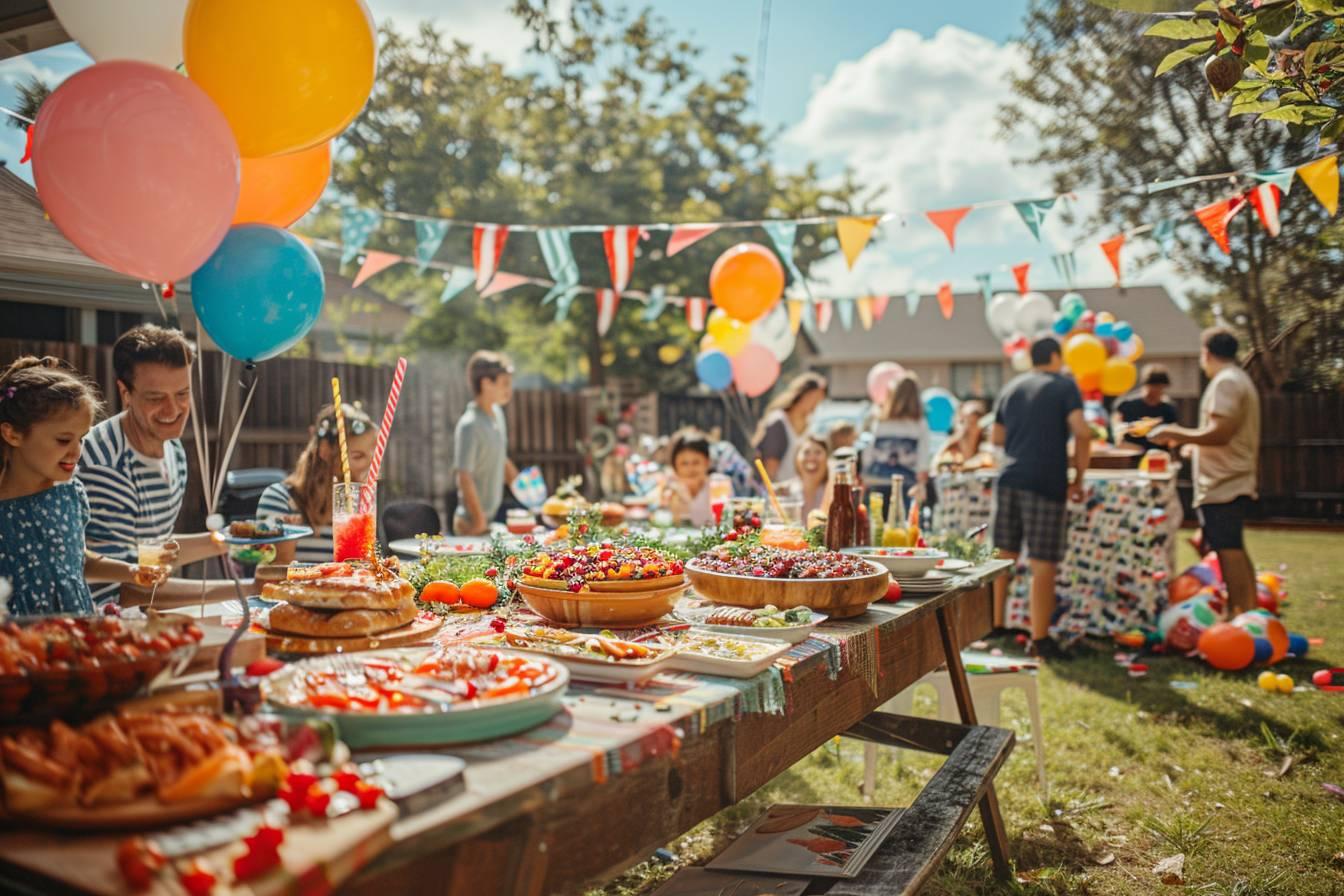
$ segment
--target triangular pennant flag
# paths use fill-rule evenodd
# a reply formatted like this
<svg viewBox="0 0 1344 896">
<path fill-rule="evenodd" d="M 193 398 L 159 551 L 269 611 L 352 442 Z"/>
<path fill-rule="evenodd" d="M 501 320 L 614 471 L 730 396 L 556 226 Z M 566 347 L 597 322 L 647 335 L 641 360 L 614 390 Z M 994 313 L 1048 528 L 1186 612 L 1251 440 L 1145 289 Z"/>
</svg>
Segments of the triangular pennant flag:
<svg viewBox="0 0 1344 896">
<path fill-rule="evenodd" d="M 438 251 L 449 229 L 451 221 L 443 220 L 415 220 L 415 227 L 417 244 L 415 253 L 419 272 L 423 273 Z"/>
<path fill-rule="evenodd" d="M 862 296 L 855 300 L 855 307 L 858 313 L 860 322 L 864 330 L 871 330 L 873 323 L 873 296 Z"/>
<path fill-rule="evenodd" d="M 403 260 L 400 256 L 390 253 L 379 251 L 370 251 L 366 254 L 365 259 L 353 281 L 352 287 L 356 288 L 378 273 Z"/>
<path fill-rule="evenodd" d="M 1224 253 L 1230 254 L 1230 247 L 1227 230 L 1230 221 L 1247 203 L 1243 196 L 1239 195 L 1228 199 L 1220 200 L 1202 208 L 1196 209 L 1194 213 Z"/>
<path fill-rule="evenodd" d="M 376 210 L 351 206 L 342 208 L 341 233 L 342 253 L 341 258 L 341 265 L 349 263 L 361 252 L 373 231 L 381 221 L 381 214 Z"/>
<path fill-rule="evenodd" d="M 831 303 L 838 314 L 842 328 L 848 330 L 852 328 L 854 311 L 854 302 L 850 299 L 835 300 Z"/>
<path fill-rule="evenodd" d="M 824 300 L 815 304 L 814 309 L 817 329 L 823 333 L 828 330 L 831 322 L 833 311 L 833 303 L 828 300 Z"/>
<path fill-rule="evenodd" d="M 1275 184 L 1285 195 L 1289 193 L 1296 171 L 1291 168 L 1257 172 L 1252 176 L 1259 181 Z"/>
<path fill-rule="evenodd" d="M 937 297 L 940 309 L 944 318 L 950 320 L 953 315 L 954 307 L 954 297 L 950 283 L 945 281 L 940 286 L 938 290 Z"/>
<path fill-rule="evenodd" d="M 1014 207 L 1036 240 L 1040 242 L 1040 230 L 1045 220 L 1056 201 L 1057 197 L 1047 199 L 1031 200 L 1014 202 Z"/>
<path fill-rule="evenodd" d="M 1158 182 L 1147 185 L 1146 192 L 1150 195 L 1167 190 L 1195 183 L 1202 182 L 1206 178 L 1203 176 L 1187 176 Z"/>
<path fill-rule="evenodd" d="M 852 217 L 840 218 L 837 222 L 837 233 L 841 249 L 847 262 L 848 269 L 852 269 L 857 259 L 871 238 L 872 232 L 879 221 L 879 216 L 870 216 L 866 217 Z"/>
<path fill-rule="evenodd" d="M 992 286 L 991 288 L 992 277 L 992 273 L 982 273 L 975 275 L 975 279 L 980 287 L 982 297 L 987 304 L 992 300 Z"/>
<path fill-rule="evenodd" d="M 955 250 L 955 232 L 956 228 L 963 218 L 971 211 L 971 206 L 926 212 L 926 216 L 937 228 L 943 232 L 948 242 L 950 249 Z"/>
<path fill-rule="evenodd" d="M 801 283 L 805 291 L 811 295 L 810 285 L 796 265 L 794 259 L 794 247 L 798 223 L 791 221 L 765 221 L 762 225 L 771 239 L 776 250 L 781 257 L 792 278 L 796 281 Z"/>
<path fill-rule="evenodd" d="M 667 304 L 666 286 L 658 285 L 649 290 L 647 303 L 642 316 L 643 322 L 653 322 L 661 315 Z"/>
<path fill-rule="evenodd" d="M 806 303 L 802 300 L 792 299 L 787 302 L 790 329 L 793 334 L 797 334 L 801 325 L 804 308 Z"/>
<path fill-rule="evenodd" d="M 620 292 L 615 289 L 597 289 L 596 293 L 597 313 L 597 331 L 599 336 L 605 336 L 613 324 L 620 301 Z"/>
<path fill-rule="evenodd" d="M 618 225 L 606 229 L 603 233 L 603 243 L 614 289 L 619 293 L 625 290 L 632 275 L 635 257 L 635 246 L 642 232 L 640 227 L 631 225 Z"/>
<path fill-rule="evenodd" d="M 1031 262 L 1024 262 L 1011 268 L 1014 277 L 1020 294 L 1024 294 L 1029 291 L 1028 276 Z"/>
<path fill-rule="evenodd" d="M 707 224 L 705 225 L 690 225 L 675 227 L 672 231 L 667 244 L 665 252 L 667 257 L 672 257 L 689 246 L 719 229 L 717 224 Z"/>
<path fill-rule="evenodd" d="M 579 283 L 580 273 L 572 251 L 570 240 L 570 231 L 566 228 L 542 228 L 537 231 L 537 238 L 545 264 L 554 284 L 543 298 L 542 304 L 547 304 Z"/>
<path fill-rule="evenodd" d="M 905 298 L 908 316 L 912 317 L 916 315 L 920 298 L 919 292 L 912 290 L 907 293 Z"/>
<path fill-rule="evenodd" d="M 1158 221 L 1152 230 L 1152 236 L 1164 258 L 1168 257 L 1174 244 L 1175 229 L 1176 221 L 1172 218 L 1165 218 Z"/>
<path fill-rule="evenodd" d="M 1073 288 L 1076 272 L 1076 257 L 1073 251 L 1054 254 L 1051 259 L 1057 273 L 1069 288 Z"/>
<path fill-rule="evenodd" d="M 685 311 L 687 324 L 693 332 L 701 332 L 705 329 L 709 303 L 707 298 L 690 297 L 686 299 Z M 793 316 L 793 303 L 790 302 L 790 320 L 792 326 Z"/>
<path fill-rule="evenodd" d="M 1338 208 L 1339 190 L 1339 156 L 1335 154 L 1298 167 L 1295 171 L 1331 217 L 1335 214 Z"/>
<path fill-rule="evenodd" d="M 1115 274 L 1117 286 L 1121 280 L 1121 252 L 1126 240 L 1126 236 L 1122 233 L 1100 243 L 1100 247 L 1111 265 Z"/>
<path fill-rule="evenodd" d="M 494 296 L 520 285 L 530 282 L 530 278 L 523 275 L 506 272 L 497 272 L 487 287 L 479 293 L 482 298 Z"/>
<path fill-rule="evenodd" d="M 570 287 L 556 299 L 557 309 L 555 319 L 558 323 L 566 320 L 571 306 L 574 300 L 579 293 L 583 291 L 581 287 Z"/>
<path fill-rule="evenodd" d="M 509 233 L 508 225 L 484 224 L 477 224 L 473 232 L 472 251 L 473 265 L 476 272 L 476 287 L 479 293 L 483 291 L 495 274 Z"/>
<path fill-rule="evenodd" d="M 462 267 L 454 267 L 444 274 L 445 283 L 439 299 L 440 303 L 445 303 L 450 301 L 472 284 L 474 277 L 473 269 Z"/>
<path fill-rule="evenodd" d="M 1279 215 L 1282 193 L 1279 187 L 1273 183 L 1264 183 L 1249 191 L 1246 195 L 1254 208 L 1264 229 L 1272 237 L 1278 237 L 1281 228 Z"/>
<path fill-rule="evenodd" d="M 874 320 L 880 322 L 886 312 L 889 302 L 890 297 L 887 295 L 872 296 L 872 311 Z"/>
</svg>

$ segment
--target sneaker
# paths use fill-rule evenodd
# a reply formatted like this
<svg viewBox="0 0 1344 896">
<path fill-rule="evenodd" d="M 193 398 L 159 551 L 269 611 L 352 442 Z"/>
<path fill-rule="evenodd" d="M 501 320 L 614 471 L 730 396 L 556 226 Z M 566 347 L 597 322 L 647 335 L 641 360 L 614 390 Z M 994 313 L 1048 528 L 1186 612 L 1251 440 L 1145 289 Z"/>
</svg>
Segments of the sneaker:
<svg viewBox="0 0 1344 896">
<path fill-rule="evenodd" d="M 1049 662 L 1068 661 L 1073 659 L 1074 655 L 1062 647 L 1051 636 L 1031 641 L 1028 653 L 1039 660 Z"/>
</svg>

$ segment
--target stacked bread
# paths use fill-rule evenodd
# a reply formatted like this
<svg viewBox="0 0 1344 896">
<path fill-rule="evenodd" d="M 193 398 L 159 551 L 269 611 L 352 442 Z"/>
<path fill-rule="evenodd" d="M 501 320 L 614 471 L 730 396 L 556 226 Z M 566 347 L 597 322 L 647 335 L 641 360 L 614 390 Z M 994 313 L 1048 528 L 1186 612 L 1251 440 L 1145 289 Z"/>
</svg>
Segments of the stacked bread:
<svg viewBox="0 0 1344 896">
<path fill-rule="evenodd" d="M 397 629 L 411 622 L 417 614 L 413 586 L 397 574 L 394 560 L 377 564 L 346 562 L 307 567 L 291 566 L 286 581 L 266 584 L 261 594 L 265 599 L 284 601 L 270 610 L 267 628 L 276 633 L 317 637 L 350 638 L 371 636 Z"/>
</svg>

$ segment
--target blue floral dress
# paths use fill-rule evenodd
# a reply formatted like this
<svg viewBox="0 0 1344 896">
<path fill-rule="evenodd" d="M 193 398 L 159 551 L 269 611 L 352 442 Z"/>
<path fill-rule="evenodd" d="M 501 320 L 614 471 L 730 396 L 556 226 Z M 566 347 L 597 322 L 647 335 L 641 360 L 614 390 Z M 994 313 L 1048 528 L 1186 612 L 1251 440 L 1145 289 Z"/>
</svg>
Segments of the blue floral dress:
<svg viewBox="0 0 1344 896">
<path fill-rule="evenodd" d="M 9 612 L 15 615 L 94 614 L 94 604 L 84 575 L 85 528 L 89 520 L 89 505 L 83 485 L 76 478 L 31 495 L 0 501 L 0 578 L 8 579 L 14 589 L 9 601 Z"/>
</svg>

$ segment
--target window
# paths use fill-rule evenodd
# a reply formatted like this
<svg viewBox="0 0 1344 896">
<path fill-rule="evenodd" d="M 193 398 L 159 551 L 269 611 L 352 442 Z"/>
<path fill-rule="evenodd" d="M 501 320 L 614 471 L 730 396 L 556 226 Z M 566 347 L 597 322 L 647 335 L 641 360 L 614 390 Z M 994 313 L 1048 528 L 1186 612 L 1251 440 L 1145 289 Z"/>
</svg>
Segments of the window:
<svg viewBox="0 0 1344 896">
<path fill-rule="evenodd" d="M 998 363 L 951 363 L 951 390 L 959 399 L 974 398 L 994 399 L 1003 386 L 1003 365 Z"/>
</svg>

